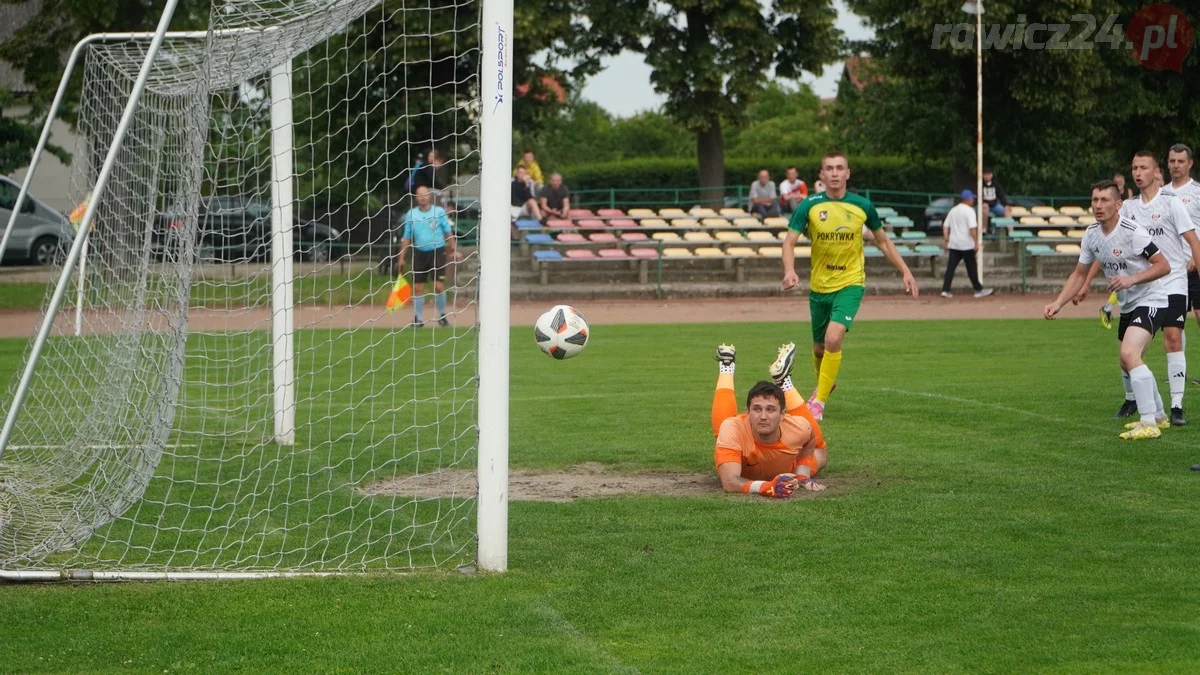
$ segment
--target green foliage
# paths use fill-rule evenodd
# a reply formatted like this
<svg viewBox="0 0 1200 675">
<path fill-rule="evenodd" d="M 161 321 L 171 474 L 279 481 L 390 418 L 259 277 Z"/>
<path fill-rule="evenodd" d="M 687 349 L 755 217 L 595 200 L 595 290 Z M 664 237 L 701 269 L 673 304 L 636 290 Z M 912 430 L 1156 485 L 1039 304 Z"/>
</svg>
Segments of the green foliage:
<svg viewBox="0 0 1200 675">
<path fill-rule="evenodd" d="M 694 137 L 660 112 L 648 111 L 626 118 L 615 118 L 594 102 L 577 98 L 555 115 L 545 120 L 536 132 L 514 129 L 513 155 L 519 157 L 524 148 L 533 148 L 544 171 L 559 170 L 563 167 L 582 163 L 614 161 L 647 157 L 695 157 Z"/>
<path fill-rule="evenodd" d="M 823 426 L 830 445 L 825 494 L 783 502 L 717 492 L 697 498 L 663 494 L 575 500 L 571 503 L 510 502 L 510 572 L 500 575 L 447 573 L 237 582 L 0 585 L 0 663 L 13 672 L 602 672 L 743 672 L 769 669 L 812 672 L 1195 672 L 1200 669 L 1196 635 L 1200 512 L 1195 507 L 1197 425 L 1166 430 L 1162 439 L 1133 445 L 1115 439 L 1120 426 L 1111 420 L 1113 387 L 1113 336 L 1091 321 L 1010 319 L 991 321 L 859 322 L 850 336 L 837 390 Z M 536 352 L 525 326 L 512 331 L 512 465 L 516 468 L 560 468 L 596 461 L 622 472 L 713 472 L 708 412 L 716 373 L 710 350 L 721 339 L 738 344 L 738 393 L 743 393 L 774 356 L 786 323 L 594 327 L 593 343 L 581 358 L 559 363 Z M 25 340 L 0 341 L 0 375 L 14 374 L 26 347 Z M 351 378 L 360 372 L 343 361 L 329 376 Z M 653 405 L 630 405 L 633 390 Z"/>
<path fill-rule="evenodd" d="M 1127 167 L 1134 151 L 1148 147 L 1163 153 L 1171 143 L 1200 136 L 1200 81 L 1190 75 L 1200 64 L 1200 54 L 1194 48 L 1184 64 L 1184 76 L 1141 68 L 1125 49 L 1114 49 L 1100 42 L 1086 49 L 1030 49 L 994 45 L 984 52 L 984 137 L 986 157 L 1010 192 L 1033 194 L 1077 194 L 1093 181 Z M 850 151 L 895 153 L 910 157 L 947 156 L 955 164 L 957 183 L 974 174 L 976 77 L 974 42 L 956 49 L 948 39 L 940 49 L 930 49 L 936 25 L 971 21 L 957 6 L 899 0 L 849 0 L 848 5 L 875 30 L 875 39 L 861 46 L 871 55 L 884 84 L 870 84 L 860 93 L 845 85 L 839 93 L 836 133 Z M 1123 25 L 1146 3 L 1120 0 L 1052 4 L 1021 0 L 985 6 L 985 40 L 990 26 L 1015 26 L 1022 15 L 1028 23 L 1072 25 L 1068 39 L 1078 36 L 1085 26 L 1071 17 L 1084 12 L 1102 22 L 1110 15 Z"/>
<path fill-rule="evenodd" d="M 663 159 L 645 159 L 568 166 L 563 172 L 566 182 L 574 189 L 667 189 L 700 187 L 695 160 L 681 158 Z M 949 179 L 950 167 L 948 161 L 937 159 L 915 160 L 899 157 L 850 156 L 852 189 L 877 189 L 943 192 Z M 821 158 L 819 154 L 800 157 L 730 158 L 725 161 L 724 185 L 748 187 L 762 167 L 768 169 L 776 182 L 782 179 L 786 168 L 791 165 L 797 166 L 800 176 L 811 185 L 815 182 Z M 625 198 L 632 202 L 661 200 L 663 195 L 626 193 Z"/>
</svg>

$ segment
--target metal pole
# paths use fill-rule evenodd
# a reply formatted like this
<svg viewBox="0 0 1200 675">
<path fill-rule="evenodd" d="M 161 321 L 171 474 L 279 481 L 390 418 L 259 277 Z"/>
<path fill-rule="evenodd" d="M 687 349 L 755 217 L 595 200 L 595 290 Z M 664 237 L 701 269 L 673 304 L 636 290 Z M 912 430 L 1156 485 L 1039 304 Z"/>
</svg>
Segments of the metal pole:
<svg viewBox="0 0 1200 675">
<path fill-rule="evenodd" d="M 975 30 L 976 44 L 977 103 L 976 107 L 977 123 L 977 136 L 976 141 L 977 151 L 976 164 L 977 186 L 976 194 L 977 210 L 977 239 L 979 253 L 977 263 L 977 274 L 981 284 L 983 279 L 984 265 L 983 237 L 984 219 L 983 180 L 982 176 L 983 164 L 983 89 L 982 66 L 982 29 L 981 20 L 983 9 L 980 0 L 976 0 L 976 26 Z"/>
<path fill-rule="evenodd" d="M 513 0 L 483 0 L 482 10 L 481 117 L 481 213 L 479 239 L 480 273 L 479 303 L 478 406 L 479 423 L 477 523 L 477 562 L 482 570 L 501 572 L 507 569 L 508 547 L 509 369 L 510 289 L 509 192 L 511 157 L 512 113 Z"/>
<path fill-rule="evenodd" d="M 292 446 L 295 439 L 294 296 L 293 251 L 293 166 L 294 149 L 292 97 L 292 69 L 290 60 L 271 70 L 272 178 L 271 188 L 272 202 L 271 217 L 272 297 L 273 399 L 275 442 L 281 445 Z"/>
<path fill-rule="evenodd" d="M 32 377 L 62 301 L 73 269 L 79 259 L 83 244 L 116 163 L 117 158 L 152 68 L 153 64 L 179 0 L 167 0 L 153 39 L 149 47 L 93 191 L 93 198 L 90 202 L 62 269 L 61 274 L 45 315 L 0 434 L 0 457 L 2 457 L 11 437 L 16 420 L 31 383 Z"/>
</svg>

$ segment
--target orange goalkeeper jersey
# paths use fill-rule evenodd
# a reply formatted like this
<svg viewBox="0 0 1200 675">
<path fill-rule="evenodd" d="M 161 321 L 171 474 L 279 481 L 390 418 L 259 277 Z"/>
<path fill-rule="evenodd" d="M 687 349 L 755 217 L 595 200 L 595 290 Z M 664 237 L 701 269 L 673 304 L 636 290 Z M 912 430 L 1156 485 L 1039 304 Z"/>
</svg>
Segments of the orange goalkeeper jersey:
<svg viewBox="0 0 1200 675">
<path fill-rule="evenodd" d="M 779 474 L 793 472 L 796 465 L 803 455 L 803 448 L 813 436 L 812 426 L 802 417 L 784 414 L 781 423 L 781 438 L 779 442 L 769 445 L 759 445 L 745 413 L 724 420 L 719 430 L 714 455 L 716 466 L 730 461 L 742 464 L 742 477 L 752 480 L 769 480 Z"/>
</svg>

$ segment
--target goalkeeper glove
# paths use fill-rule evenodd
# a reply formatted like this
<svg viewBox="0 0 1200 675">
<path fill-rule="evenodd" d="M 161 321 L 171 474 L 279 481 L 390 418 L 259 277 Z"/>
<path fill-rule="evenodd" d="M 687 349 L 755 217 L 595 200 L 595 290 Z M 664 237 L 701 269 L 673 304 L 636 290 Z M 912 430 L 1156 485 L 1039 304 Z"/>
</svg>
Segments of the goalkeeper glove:
<svg viewBox="0 0 1200 675">
<path fill-rule="evenodd" d="M 788 498 L 799 487 L 801 478 L 791 473 L 784 473 L 778 475 L 770 481 L 752 481 L 745 483 L 742 487 L 743 493 L 749 494 L 755 492 L 765 496 L 777 498 Z"/>
</svg>

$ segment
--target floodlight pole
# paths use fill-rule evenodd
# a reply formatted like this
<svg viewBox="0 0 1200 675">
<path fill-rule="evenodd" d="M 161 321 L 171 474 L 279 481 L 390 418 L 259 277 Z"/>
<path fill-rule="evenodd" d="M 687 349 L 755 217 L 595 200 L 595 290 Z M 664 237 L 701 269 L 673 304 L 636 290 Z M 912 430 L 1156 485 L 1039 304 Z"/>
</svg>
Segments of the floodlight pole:
<svg viewBox="0 0 1200 675">
<path fill-rule="evenodd" d="M 982 15 L 984 11 L 981 0 L 968 0 L 962 7 L 962 11 L 975 15 L 976 63 L 976 169 L 977 182 L 976 197 L 977 223 L 976 233 L 978 254 L 977 259 L 977 277 L 982 284 L 984 264 L 983 239 L 984 219 L 983 177 L 983 88 L 982 65 L 983 60 L 982 45 Z"/>
</svg>

